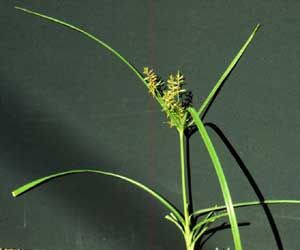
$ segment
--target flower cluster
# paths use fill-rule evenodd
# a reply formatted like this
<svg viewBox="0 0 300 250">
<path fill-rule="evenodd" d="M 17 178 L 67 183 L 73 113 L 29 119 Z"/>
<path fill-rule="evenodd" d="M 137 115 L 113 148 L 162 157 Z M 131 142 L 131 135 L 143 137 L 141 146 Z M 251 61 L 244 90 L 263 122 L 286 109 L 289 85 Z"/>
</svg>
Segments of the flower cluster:
<svg viewBox="0 0 300 250">
<path fill-rule="evenodd" d="M 170 75 L 166 83 L 159 78 L 155 72 L 147 67 L 145 67 L 144 70 L 145 78 L 144 78 L 148 85 L 149 92 L 154 97 L 158 98 L 161 102 L 163 109 L 166 113 L 169 119 L 169 123 L 171 127 L 179 124 L 186 123 L 185 119 L 187 115 L 187 108 L 192 105 L 192 92 L 187 90 L 183 88 L 184 82 L 184 77 L 179 71 L 174 75 Z"/>
</svg>

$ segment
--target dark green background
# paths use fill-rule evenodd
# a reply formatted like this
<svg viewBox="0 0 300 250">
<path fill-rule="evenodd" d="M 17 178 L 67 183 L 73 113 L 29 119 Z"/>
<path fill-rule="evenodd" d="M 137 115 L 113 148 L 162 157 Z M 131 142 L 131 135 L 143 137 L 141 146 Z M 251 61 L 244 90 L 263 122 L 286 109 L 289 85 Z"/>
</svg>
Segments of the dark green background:
<svg viewBox="0 0 300 250">
<path fill-rule="evenodd" d="M 81 27 L 98 36 L 118 50 L 140 70 L 149 64 L 164 78 L 180 69 L 184 74 L 195 96 L 194 103 L 197 108 L 258 22 L 263 24 L 259 32 L 221 91 L 205 119 L 219 126 L 238 152 L 266 199 L 300 199 L 299 185 L 300 135 L 300 57 L 300 2 L 295 0 L 177 1 L 162 1 L 140 0 L 131 1 L 99 0 L 58 0 L 40 1 L 34 0 L 10 1 L 0 0 L 0 116 L 0 247 L 9 247 L 51 250 L 139 249 L 148 250 L 184 250 L 184 242 L 176 228 L 162 218 L 168 211 L 151 197 L 134 187 L 111 178 L 93 175 L 76 175 L 58 179 L 18 198 L 11 198 L 10 191 L 22 184 L 45 175 L 74 168 L 92 168 L 116 172 L 143 182 L 169 198 L 177 205 L 181 206 L 180 176 L 177 133 L 165 124 L 165 117 L 136 76 L 112 54 L 80 34 L 66 28 L 15 10 L 13 6 L 18 5 L 56 17 Z M 191 155 L 195 209 L 224 203 L 213 168 L 199 136 L 191 139 Z M 238 221 L 252 223 L 240 229 L 245 250 L 279 250 L 262 207 L 237 210 Z M 234 202 L 258 199 L 238 165 L 213 131 L 209 129 L 229 181 Z M 285 250 L 296 250 L 300 248 L 299 236 L 300 207 L 291 205 L 270 206 Z M 204 246 L 204 250 L 233 247 L 230 229 L 216 233 Z"/>
</svg>

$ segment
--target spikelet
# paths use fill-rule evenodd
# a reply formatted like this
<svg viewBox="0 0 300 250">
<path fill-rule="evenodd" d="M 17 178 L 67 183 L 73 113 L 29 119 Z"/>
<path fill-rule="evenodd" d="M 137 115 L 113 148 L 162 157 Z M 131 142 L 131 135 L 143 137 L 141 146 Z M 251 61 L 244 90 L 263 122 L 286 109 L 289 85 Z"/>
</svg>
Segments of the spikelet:
<svg viewBox="0 0 300 250">
<path fill-rule="evenodd" d="M 170 75 L 168 81 L 167 79 L 168 84 L 168 88 L 175 94 L 173 95 L 180 95 L 178 94 L 185 91 L 182 87 L 184 80 L 184 76 L 178 71 L 176 75 L 174 77 L 172 74 Z"/>
<path fill-rule="evenodd" d="M 182 106 L 181 101 L 181 97 L 182 93 L 186 92 L 186 90 L 182 88 L 184 81 L 184 76 L 178 71 L 176 75 L 174 77 L 171 73 L 167 81 L 168 85 L 168 88 L 164 93 L 162 97 L 165 103 L 168 110 L 176 115 L 177 119 L 181 120 L 184 116 L 186 111 L 184 107 Z M 170 119 L 169 123 L 171 127 L 175 125 L 174 124 Z"/>
<path fill-rule="evenodd" d="M 148 85 L 149 93 L 151 93 L 154 98 L 157 94 L 156 91 L 158 91 L 160 86 L 164 85 L 163 84 L 163 80 L 162 82 L 153 70 L 148 68 L 149 67 L 145 67 L 143 73 L 146 75 L 144 79 L 148 82 Z"/>
<path fill-rule="evenodd" d="M 166 84 L 162 81 L 160 79 L 152 69 L 145 67 L 143 72 L 145 75 L 145 79 L 148 84 L 149 93 L 151 93 L 153 97 L 158 97 L 159 92 L 159 97 L 163 102 L 163 111 L 165 111 L 169 120 L 168 124 L 169 123 L 171 127 L 178 125 L 178 122 L 182 124 L 184 116 L 187 112 L 187 107 L 191 105 L 192 97 L 192 93 L 183 88 L 184 82 L 184 76 L 179 71 L 174 75 L 171 74 L 168 79 Z"/>
</svg>

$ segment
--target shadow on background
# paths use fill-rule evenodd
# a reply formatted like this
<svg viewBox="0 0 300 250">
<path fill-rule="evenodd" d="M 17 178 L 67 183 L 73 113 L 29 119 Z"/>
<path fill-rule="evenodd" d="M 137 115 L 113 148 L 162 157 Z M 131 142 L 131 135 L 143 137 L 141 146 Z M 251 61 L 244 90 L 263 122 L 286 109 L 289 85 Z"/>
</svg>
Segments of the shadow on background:
<svg viewBox="0 0 300 250">
<path fill-rule="evenodd" d="M 104 148 L 96 148 L 91 153 L 90 146 L 80 144 L 80 140 L 72 140 L 72 134 L 69 127 L 52 114 L 50 120 L 38 120 L 36 114 L 28 114 L 24 106 L 24 102 L 34 102 L 18 90 L 15 84 L 2 81 L 0 85 L 0 89 L 2 97 L 0 107 L 1 120 L 0 127 L 0 145 L 2 157 L 7 162 L 7 167 L 3 169 L 2 175 L 11 176 L 16 179 L 7 178 L 2 183 L 10 190 L 24 184 L 24 180 L 39 178 L 43 176 L 70 169 L 90 167 L 97 170 L 99 166 L 115 166 L 120 164 L 119 159 L 110 157 Z M 123 185 L 111 185 L 110 181 L 119 181 L 99 175 L 99 182 L 77 183 L 76 193 L 70 195 L 70 191 L 62 191 L 63 184 L 41 195 L 51 196 L 46 198 L 49 202 L 49 213 L 53 214 L 51 207 L 51 201 L 58 200 L 68 208 L 80 208 L 83 221 L 87 221 L 89 227 L 95 227 L 95 232 L 99 231 L 95 225 L 95 210 L 106 215 L 101 217 L 101 225 L 116 225 L 114 235 L 118 236 L 124 232 L 128 233 L 130 224 L 133 220 L 131 211 L 134 209 L 138 215 L 139 220 L 131 226 L 144 226 L 143 230 L 135 230 L 135 246 L 142 246 L 146 243 L 150 244 L 153 240 L 156 245 L 160 240 L 159 234 L 146 234 L 147 224 L 155 214 L 158 206 L 152 197 L 135 187 L 126 188 L 125 186 L 132 186 L 127 183 Z M 20 240 L 14 235 L 6 240 L 17 246 L 18 241 L 27 242 L 26 247 L 36 249 L 26 238 Z M 7 204 L 12 204 L 13 208 L 20 213 L 23 202 L 17 198 L 12 203 L 9 198 Z M 109 208 L 103 208 L 103 204 L 112 204 L 114 211 L 121 206 L 123 212 L 118 214 L 109 213 Z M 82 195 L 79 190 L 82 186 L 92 192 L 83 191 L 84 199 L 77 198 Z M 42 113 L 47 111 L 47 107 L 41 106 L 41 118 L 48 116 Z M 42 232 L 35 232 L 42 238 L 44 237 Z M 116 202 L 121 200 L 123 204 L 116 205 Z M 89 201 L 94 204 L 84 204 L 84 201 Z M 25 233 L 21 233 L 19 237 L 22 238 Z M 71 232 L 78 229 L 70 228 Z M 102 241 L 99 237 L 99 247 Z M 101 196 L 95 200 L 95 196 Z M 98 169 L 106 171 L 108 169 Z M 76 231 L 71 234 L 76 235 Z M 59 166 L 54 168 L 51 166 Z"/>
<path fill-rule="evenodd" d="M 258 186 L 246 165 L 237 152 L 234 147 L 222 131 L 217 125 L 213 123 L 208 122 L 204 124 L 204 125 L 211 128 L 219 137 L 227 148 L 238 164 L 244 175 L 247 179 L 259 200 L 261 202 L 265 201 L 265 197 L 264 197 L 262 192 Z M 278 250 L 283 250 L 283 246 L 282 242 L 277 226 L 273 217 L 270 209 L 267 204 L 262 203 L 261 205 L 264 211 L 271 228 Z"/>
<path fill-rule="evenodd" d="M 212 237 L 219 231 L 220 231 L 232 228 L 231 227 L 230 224 L 226 223 L 222 223 L 221 225 L 214 227 L 208 230 L 203 234 L 208 236 L 198 244 L 196 245 L 195 250 L 201 250 L 203 247 L 211 237 Z M 249 226 L 251 224 L 248 222 L 242 222 L 237 224 L 239 225 L 237 226 L 241 227 L 245 226 Z"/>
<path fill-rule="evenodd" d="M 234 147 L 227 138 L 219 127 L 213 123 L 207 122 L 203 124 L 210 128 L 217 134 L 229 151 L 238 164 L 244 175 L 247 179 L 259 200 L 261 202 L 265 201 L 265 198 L 262 193 L 246 165 L 237 152 Z M 187 171 L 187 183 L 189 202 L 190 206 L 189 208 L 191 214 L 194 211 L 193 206 L 192 191 L 191 174 L 190 151 L 190 138 L 197 130 L 197 128 L 193 127 L 188 131 L 186 133 L 186 145 Z M 277 226 L 270 210 L 267 204 L 262 203 L 261 205 L 264 211 L 272 231 L 278 250 L 283 250 L 283 246 L 282 242 Z M 222 225 L 208 231 L 209 236 L 197 244 L 197 247 L 201 248 L 207 241 L 210 238 L 217 232 L 224 229 L 230 227 L 230 225 L 222 224 Z M 250 223 L 239 223 L 239 226 L 245 226 L 250 225 Z M 194 217 L 192 223 L 195 224 L 197 219 Z"/>
<path fill-rule="evenodd" d="M 261 202 L 265 201 L 263 194 L 259 188 L 253 177 L 245 164 L 233 146 L 225 135 L 222 131 L 215 123 L 205 122 L 204 125 L 211 128 L 219 137 L 222 141 L 238 164 L 244 175 L 247 179 L 259 200 Z M 189 209 L 193 213 L 193 206 L 191 177 L 190 154 L 190 149 L 189 142 L 190 138 L 193 134 L 197 132 L 197 128 L 194 124 L 185 131 L 186 140 L 187 176 L 187 184 L 189 201 L 191 205 Z M 283 250 L 283 246 L 281 238 L 277 226 L 270 210 L 267 204 L 261 204 L 271 228 L 278 250 Z M 214 94 L 201 115 L 201 120 L 203 121 L 211 107 L 214 102 L 219 94 L 226 81 L 229 77 L 237 64 L 236 63 L 229 73 L 225 78 L 217 90 Z M 218 231 L 223 229 L 224 224 L 217 229 L 219 230 L 212 230 L 213 234 Z M 206 242 L 210 236 L 203 241 Z M 204 246 L 203 245 L 200 241 L 200 246 Z M 192 224 L 196 222 L 195 218 Z"/>
</svg>

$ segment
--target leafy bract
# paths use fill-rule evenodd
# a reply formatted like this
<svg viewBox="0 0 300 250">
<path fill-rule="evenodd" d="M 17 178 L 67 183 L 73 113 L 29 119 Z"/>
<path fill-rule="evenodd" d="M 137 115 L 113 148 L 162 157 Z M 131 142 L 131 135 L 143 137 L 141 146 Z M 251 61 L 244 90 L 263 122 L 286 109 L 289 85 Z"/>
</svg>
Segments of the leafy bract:
<svg viewBox="0 0 300 250">
<path fill-rule="evenodd" d="M 255 34 L 259 28 L 261 24 L 257 24 L 250 36 L 240 50 L 226 69 L 209 94 L 205 100 L 200 107 L 198 112 L 198 116 L 200 116 L 205 109 L 213 98 L 216 93 L 221 86 L 224 81 L 229 75 L 232 71 L 235 66 L 236 65 L 248 46 L 252 40 Z"/>
<path fill-rule="evenodd" d="M 238 208 L 242 207 L 255 206 L 265 204 L 300 204 L 300 200 L 265 200 L 263 201 L 253 201 L 237 203 L 233 204 L 233 207 Z M 213 207 L 201 209 L 194 212 L 190 215 L 197 216 L 212 212 L 213 211 L 217 211 L 226 210 L 226 206 L 224 205 L 218 205 Z"/>
<path fill-rule="evenodd" d="M 147 192 L 159 201 L 173 213 L 180 222 L 183 222 L 183 218 L 181 214 L 174 205 L 173 205 L 166 199 L 161 195 L 156 192 L 143 184 L 130 178 L 117 174 L 109 172 L 97 170 L 85 169 L 74 169 L 76 170 L 71 170 L 54 174 L 37 179 L 22 186 L 13 191 L 12 194 L 14 197 L 18 196 L 27 191 L 45 182 L 58 177 L 71 174 L 82 173 L 93 173 L 114 177 L 123 180 L 136 186 Z"/>
<path fill-rule="evenodd" d="M 188 110 L 192 117 L 196 125 L 202 139 L 207 149 L 211 159 L 217 175 L 222 192 L 226 208 L 228 214 L 232 232 L 235 248 L 237 250 L 241 250 L 242 247 L 238 225 L 233 205 L 229 189 L 224 172 L 216 152 L 209 136 L 203 123 L 199 117 L 197 111 L 193 108 L 189 106 Z"/>
<path fill-rule="evenodd" d="M 45 15 L 28 9 L 17 6 L 15 6 L 16 9 L 27 13 L 30 14 L 40 17 L 67 27 L 76 31 L 77 31 L 82 34 L 95 41 L 118 57 L 124 64 L 128 66 L 141 81 L 147 86 L 147 84 L 142 75 L 122 54 L 103 41 L 90 33 L 76 26 L 50 16 Z"/>
</svg>

